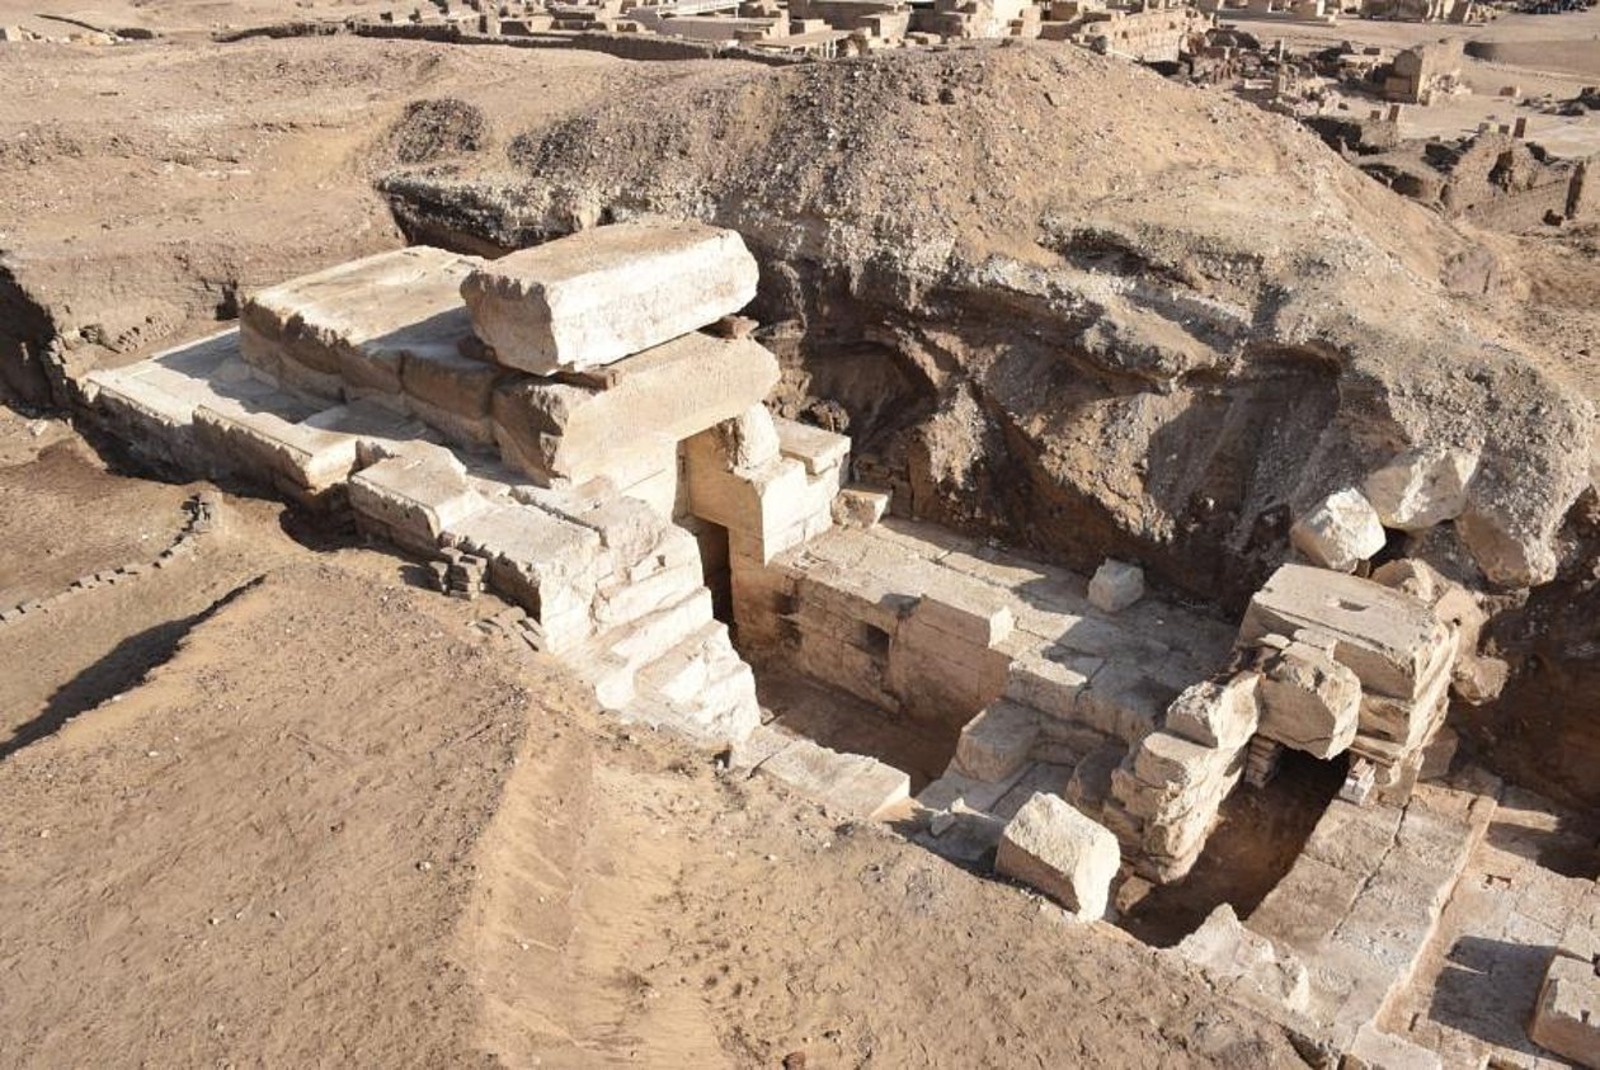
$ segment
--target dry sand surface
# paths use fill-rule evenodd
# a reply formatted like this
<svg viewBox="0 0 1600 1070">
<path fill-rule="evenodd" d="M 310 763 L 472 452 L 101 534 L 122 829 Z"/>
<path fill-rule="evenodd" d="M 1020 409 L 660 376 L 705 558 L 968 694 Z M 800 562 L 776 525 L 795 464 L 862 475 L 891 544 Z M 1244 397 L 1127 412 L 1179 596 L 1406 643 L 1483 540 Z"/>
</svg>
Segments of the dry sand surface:
<svg viewBox="0 0 1600 1070">
<path fill-rule="evenodd" d="M 447 600 L 420 587 L 421 567 L 263 500 L 224 495 L 219 524 L 160 569 L 72 593 L 0 629 L 0 1065 L 773 1066 L 800 1052 L 807 1067 L 1302 1066 L 1282 1030 L 1213 995 L 1194 972 L 1105 925 L 1078 926 L 1031 893 L 938 859 L 883 827 L 849 824 L 759 778 L 731 777 L 706 756 L 606 718 L 558 667 L 473 624 L 502 606 Z M 68 337 L 96 362 L 125 362 L 229 316 L 236 291 L 402 242 L 373 180 L 395 161 L 389 130 L 411 100 L 452 96 L 487 112 L 483 157 L 509 169 L 506 147 L 617 94 L 689 93 L 754 70 L 736 62 L 637 64 L 593 54 L 327 38 L 210 45 L 203 32 L 227 24 L 355 14 L 363 5 L 261 3 L 102 4 L 70 13 L 94 25 L 163 27 L 177 35 L 117 49 L 33 43 L 0 49 L 0 247 L 25 259 Z M 152 559 L 184 528 L 186 501 L 211 487 L 163 483 L 100 454 L 65 424 L 0 409 L 0 607 L 66 592 L 77 577 Z M 1516 313 L 1503 295 L 1481 305 L 1591 380 L 1599 277 L 1592 229 L 1555 244 L 1491 237 L 1533 303 Z M 1387 201 L 1397 234 L 1434 233 L 1436 221 Z M 37 18 L 36 5 L 0 0 L 0 25 Z M 1000 144 L 964 165 L 1016 171 Z M 1005 249 L 1012 234 L 972 232 L 971 241 Z M 1196 121 L 1196 140 L 1232 138 Z M 1151 938 L 1177 935 L 1146 917 Z"/>
<path fill-rule="evenodd" d="M 709 758 L 605 719 L 557 669 L 470 625 L 495 604 L 454 602 L 411 586 L 416 567 L 333 533 L 309 531 L 271 503 L 226 497 L 220 525 L 162 570 L 78 593 L 0 628 L 4 664 L 0 823 L 7 875 L 0 888 L 0 1062 L 8 1066 L 219 1065 L 514 1065 L 769 1066 L 800 1050 L 811 1066 L 1298 1066 L 1281 1032 L 1210 995 L 1196 978 L 1106 926 L 1078 927 L 1025 891 L 957 868 L 876 827 L 846 824 L 768 784 L 719 774 Z M 38 510 L 9 499 L 0 517 L 0 584 L 9 592 L 32 552 L 87 532 L 72 567 L 105 569 L 140 555 L 140 546 L 94 535 L 102 528 L 167 538 L 191 490 L 110 473 L 58 424 L 35 436 L 25 419 L 5 416 L 0 485 L 38 488 Z M 34 739 L 40 717 L 57 731 Z"/>
</svg>

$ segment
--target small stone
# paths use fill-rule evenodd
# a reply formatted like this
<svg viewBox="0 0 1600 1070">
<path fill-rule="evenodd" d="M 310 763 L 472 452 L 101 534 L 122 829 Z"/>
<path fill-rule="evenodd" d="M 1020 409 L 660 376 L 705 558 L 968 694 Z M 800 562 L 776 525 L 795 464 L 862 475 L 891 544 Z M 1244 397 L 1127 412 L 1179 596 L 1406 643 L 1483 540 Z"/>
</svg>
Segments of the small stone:
<svg viewBox="0 0 1600 1070">
<path fill-rule="evenodd" d="M 1136 603 L 1144 594 L 1144 581 L 1142 569 L 1138 566 L 1108 558 L 1097 570 L 1088 587 L 1088 600 L 1096 607 L 1107 613 L 1116 613 Z"/>
</svg>

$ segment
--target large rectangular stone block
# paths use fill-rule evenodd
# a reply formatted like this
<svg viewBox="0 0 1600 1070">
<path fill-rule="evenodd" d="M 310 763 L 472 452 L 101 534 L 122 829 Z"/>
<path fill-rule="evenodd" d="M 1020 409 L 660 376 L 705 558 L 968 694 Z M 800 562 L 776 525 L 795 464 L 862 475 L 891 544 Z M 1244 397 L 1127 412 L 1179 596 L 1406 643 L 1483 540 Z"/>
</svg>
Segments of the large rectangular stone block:
<svg viewBox="0 0 1600 1070">
<path fill-rule="evenodd" d="M 419 245 L 372 256 L 297 278 L 244 296 L 240 314 L 245 359 L 275 375 L 296 371 L 307 385 L 326 391 L 333 376 L 342 383 L 346 397 L 401 394 L 402 364 L 407 354 L 454 353 L 462 338 L 471 338 L 471 327 L 458 293 L 462 281 L 483 260 Z"/>
<path fill-rule="evenodd" d="M 503 383 L 495 390 L 492 406 L 496 437 L 506 462 L 545 482 L 562 479 L 578 482 L 611 474 L 635 458 L 672 454 L 677 444 L 743 412 L 763 398 L 778 381 L 777 359 L 757 343 L 691 333 L 612 366 L 618 374 L 603 388 L 529 378 Z"/>
<path fill-rule="evenodd" d="M 696 223 L 658 224 L 626 223 L 591 229 L 501 258 L 472 273 L 460 287 L 478 336 L 492 348 L 498 363 L 543 375 L 609 364 L 696 330 L 737 311 L 754 299 L 759 268 L 737 233 Z"/>
<path fill-rule="evenodd" d="M 269 412 L 228 411 L 201 406 L 194 412 L 194 430 L 199 445 L 226 459 L 228 466 L 250 477 L 273 486 L 302 501 L 312 502 L 345 480 L 358 464 L 358 437 L 291 422 Z"/>
<path fill-rule="evenodd" d="M 470 487 L 462 463 L 446 448 L 419 443 L 403 455 L 386 459 L 357 472 L 349 482 L 350 503 L 359 523 L 410 550 L 427 554 L 437 549 L 442 533 L 488 503 Z"/>
<path fill-rule="evenodd" d="M 1361 578 L 1295 564 L 1283 565 L 1252 599 L 1240 629 L 1240 641 L 1253 644 L 1273 633 L 1291 638 L 1304 629 L 1333 637 L 1335 658 L 1355 671 L 1365 690 L 1401 697 L 1414 697 L 1427 680 L 1427 669 L 1434 663 L 1439 646 L 1451 644 L 1451 634 L 1427 605 L 1410 595 Z"/>
<path fill-rule="evenodd" d="M 1108 905 L 1110 884 L 1120 865 L 1120 852 L 1115 835 L 1058 797 L 1047 793 L 1035 793 L 1006 825 L 996 858 L 996 870 L 1039 889 L 1082 918 L 1090 920 L 1102 918 Z"/>
</svg>

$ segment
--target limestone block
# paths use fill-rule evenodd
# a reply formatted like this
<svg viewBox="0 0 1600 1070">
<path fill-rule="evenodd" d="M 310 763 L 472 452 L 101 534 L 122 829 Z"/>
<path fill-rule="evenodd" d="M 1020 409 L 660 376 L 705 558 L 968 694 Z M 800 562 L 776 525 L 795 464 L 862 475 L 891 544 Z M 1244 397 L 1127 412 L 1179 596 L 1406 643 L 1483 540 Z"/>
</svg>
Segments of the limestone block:
<svg viewBox="0 0 1600 1070">
<path fill-rule="evenodd" d="M 703 585 L 703 576 L 698 559 L 691 562 L 660 570 L 649 576 L 635 579 L 624 573 L 604 581 L 600 585 L 593 604 L 593 617 L 601 628 L 627 623 L 677 602 Z"/>
<path fill-rule="evenodd" d="M 1357 674 L 1324 651 L 1303 642 L 1293 642 L 1266 662 L 1259 687 L 1260 733 L 1270 739 L 1325 760 L 1350 748 L 1360 725 L 1362 690 Z"/>
<path fill-rule="evenodd" d="M 780 528 L 758 534 L 747 531 L 730 531 L 730 551 L 768 562 L 781 553 L 808 543 L 826 533 L 832 526 L 831 514 L 825 504 L 832 495 L 832 488 L 820 489 L 814 485 L 809 488 L 804 502 L 818 506 L 812 511 L 801 514 Z"/>
<path fill-rule="evenodd" d="M 1444 1065 L 1439 1054 L 1396 1035 L 1382 1032 L 1374 1023 L 1364 1023 L 1356 1031 L 1354 1040 L 1340 1065 L 1343 1070 L 1442 1070 Z"/>
<path fill-rule="evenodd" d="M 435 550 L 444 531 L 488 503 L 469 485 L 463 465 L 446 448 L 430 446 L 409 451 L 406 455 L 386 459 L 357 472 L 349 482 L 350 503 L 358 519 L 375 525 L 406 548 L 423 553 Z"/>
<path fill-rule="evenodd" d="M 220 413 L 265 409 L 295 423 L 315 412 L 317 407 L 284 393 L 254 374 L 239 358 L 239 332 L 230 330 L 171 349 L 149 359 L 117 369 L 96 369 L 80 380 L 85 399 L 139 454 L 173 464 L 195 475 L 218 474 L 223 460 L 198 449 L 194 433 L 194 413 L 203 406 Z"/>
<path fill-rule="evenodd" d="M 1262 998 L 1272 1007 L 1301 1013 L 1310 1002 L 1310 976 L 1304 965 L 1292 953 L 1278 949 L 1273 942 L 1242 924 L 1230 904 L 1224 903 L 1214 909 L 1201 925 L 1173 949 L 1178 956 L 1201 967 L 1214 984 L 1234 990 L 1242 989 L 1246 998 Z"/>
<path fill-rule="evenodd" d="M 858 487 L 843 487 L 835 499 L 832 511 L 833 521 L 843 528 L 869 529 L 878 524 L 886 514 L 889 508 L 891 497 L 889 493 Z"/>
<path fill-rule="evenodd" d="M 692 535 L 661 517 L 646 504 L 623 495 L 607 480 L 598 480 L 577 488 L 558 490 L 525 485 L 516 487 L 511 494 L 517 501 L 537 506 L 593 530 L 612 559 L 626 567 L 630 578 L 640 577 L 639 566 L 651 560 L 663 568 L 698 561 L 698 548 Z"/>
<path fill-rule="evenodd" d="M 1316 565 L 1339 572 L 1352 572 L 1359 562 L 1366 560 L 1383 548 L 1386 538 L 1380 518 L 1371 504 L 1359 490 L 1347 489 L 1331 494 L 1294 523 L 1289 534 L 1292 545 Z"/>
<path fill-rule="evenodd" d="M 776 357 L 753 341 L 720 339 L 693 333 L 633 356 L 609 368 L 614 374 L 604 387 L 588 387 L 527 377 L 500 383 L 491 405 L 496 437 L 506 461 L 544 483 L 560 477 L 578 482 L 615 473 L 633 457 L 676 451 L 676 444 L 750 410 L 778 381 Z"/>
<path fill-rule="evenodd" d="M 373 400 L 357 400 L 344 405 L 333 406 L 314 413 L 301 421 L 303 427 L 356 438 L 358 465 L 365 466 L 383 459 L 431 450 L 434 444 L 428 440 L 429 429 L 417 421 Z"/>
<path fill-rule="evenodd" d="M 193 413 L 197 442 L 229 458 L 235 469 L 302 499 L 313 499 L 343 482 L 357 465 L 357 437 L 290 422 L 270 412 L 227 411 L 201 406 Z"/>
<path fill-rule="evenodd" d="M 824 805 L 829 811 L 863 820 L 874 820 L 910 798 L 910 782 L 907 774 L 880 761 L 860 755 L 837 752 L 806 739 L 796 739 L 761 764 L 757 771 L 783 783 L 799 793 Z"/>
<path fill-rule="evenodd" d="M 281 360 L 341 380 L 352 395 L 401 393 L 401 365 L 408 353 L 454 352 L 461 338 L 471 338 L 471 326 L 459 299 L 459 285 L 482 259 L 416 245 L 343 264 L 246 295 L 239 309 L 246 359 L 270 370 Z"/>
<path fill-rule="evenodd" d="M 1533 1011 L 1533 1021 L 1528 1027 L 1528 1034 L 1536 1044 L 1584 1067 L 1600 1067 L 1600 977 L 1595 977 L 1595 964 L 1558 954 L 1552 959 Z"/>
<path fill-rule="evenodd" d="M 1066 799 L 1086 814 L 1095 815 L 1110 797 L 1113 773 L 1127 757 L 1127 747 L 1119 741 L 1111 740 L 1097 745 L 1083 753 L 1083 757 L 1073 765 L 1073 771 L 1063 794 Z"/>
<path fill-rule="evenodd" d="M 851 442 L 847 436 L 785 418 L 774 418 L 774 423 L 780 451 L 785 456 L 801 461 L 809 475 L 816 475 L 841 466 L 849 453 Z"/>
<path fill-rule="evenodd" d="M 1252 599 L 1240 628 L 1240 641 L 1252 645 L 1271 633 L 1290 637 L 1305 629 L 1325 633 L 1335 639 L 1335 658 L 1355 671 L 1364 690 L 1401 697 L 1414 697 L 1426 681 L 1428 668 L 1436 662 L 1440 647 L 1451 643 L 1450 633 L 1428 606 L 1411 596 L 1367 580 L 1291 563 L 1281 567 Z"/>
<path fill-rule="evenodd" d="M 752 670 L 732 647 L 725 625 L 715 621 L 701 627 L 661 658 L 645 665 L 638 674 L 639 701 L 628 710 L 630 716 L 668 727 L 701 744 L 711 746 L 735 743 L 749 736 L 760 725 L 761 713 Z"/>
<path fill-rule="evenodd" d="M 1166 731 L 1205 746 L 1228 749 L 1244 747 L 1257 730 L 1260 717 L 1258 702 L 1259 674 L 1248 672 L 1238 674 L 1225 682 L 1203 681 L 1184 689 L 1167 709 L 1163 727 Z"/>
<path fill-rule="evenodd" d="M 1073 716 L 1096 729 L 1132 745 L 1159 726 L 1166 710 L 1177 696 L 1178 689 L 1150 675 L 1140 664 L 1118 659 L 1108 659 L 1103 667 L 1094 673 L 1085 687 L 1077 694 Z"/>
<path fill-rule="evenodd" d="M 982 781 L 948 769 L 943 776 L 929 783 L 917 797 L 918 805 L 930 811 L 975 811 L 985 813 L 991 813 L 1023 778 L 1024 770 L 1020 770 L 1001 781 Z"/>
<path fill-rule="evenodd" d="M 1518 510 L 1503 503 L 1469 502 L 1468 507 L 1456 521 L 1455 528 L 1461 542 L 1485 577 L 1492 583 L 1508 588 L 1537 586 L 1548 582 L 1555 577 L 1559 563 L 1549 534 L 1534 527 L 1529 518 Z"/>
<path fill-rule="evenodd" d="M 1384 526 L 1406 531 L 1420 531 L 1461 515 L 1467 504 L 1466 488 L 1476 470 L 1478 456 L 1474 452 L 1434 447 L 1407 450 L 1370 475 L 1363 485 L 1364 494 L 1377 513 Z"/>
<path fill-rule="evenodd" d="M 824 563 L 807 569 L 795 578 L 793 592 L 801 609 L 814 606 L 842 620 L 864 623 L 877 631 L 884 650 L 912 601 L 883 598 L 871 585 L 858 582 L 861 578 L 845 567 Z"/>
<path fill-rule="evenodd" d="M 1088 684 L 1090 676 L 1104 664 L 1101 659 L 1052 647 L 1046 650 L 1027 649 L 1013 650 L 1004 693 L 1006 698 L 1039 710 L 1051 717 L 1067 721 L 1076 720 L 1078 696 Z"/>
<path fill-rule="evenodd" d="M 901 624 L 889 649 L 887 679 L 890 690 L 900 698 L 905 709 L 912 715 L 960 724 L 1001 697 L 1007 685 L 1009 660 L 1004 653 L 961 640 L 913 615 Z"/>
<path fill-rule="evenodd" d="M 1107 558 L 1098 568 L 1088 586 L 1088 600 L 1096 607 L 1107 613 L 1116 613 L 1136 603 L 1144 594 L 1144 581 L 1142 569 L 1137 566 Z"/>
<path fill-rule="evenodd" d="M 1094 920 L 1103 917 L 1108 903 L 1111 883 L 1122 861 L 1116 838 L 1110 831 L 1086 816 L 1058 796 L 1040 791 L 1032 796 L 1005 827 L 996 859 L 996 871 L 1028 884 L 1050 896 L 1083 919 Z"/>
<path fill-rule="evenodd" d="M 476 512 L 447 528 L 443 542 L 489 559 L 489 583 L 497 591 L 523 607 L 543 627 L 548 650 L 559 652 L 583 641 L 593 634 L 590 609 L 599 579 L 603 555 L 599 536 L 592 530 L 530 505 L 498 503 Z"/>
<path fill-rule="evenodd" d="M 1451 658 L 1442 655 L 1427 671 L 1415 697 L 1401 698 L 1375 693 L 1365 694 L 1362 700 L 1360 731 L 1365 735 L 1374 735 L 1399 743 L 1402 749 L 1408 751 L 1421 744 L 1428 733 L 1435 725 L 1436 717 L 1446 700 L 1446 694 L 1453 678 Z"/>
<path fill-rule="evenodd" d="M 959 642 L 986 649 L 997 647 L 1011 635 L 1014 622 L 1011 611 L 1000 595 L 985 591 L 968 591 L 947 586 L 924 594 L 910 611 L 909 618 L 919 624 L 948 635 Z M 977 597 L 965 597 L 975 593 Z"/>
<path fill-rule="evenodd" d="M 883 656 L 827 634 L 813 630 L 803 630 L 799 636 L 791 655 L 794 666 L 801 671 L 841 689 L 885 710 L 899 712 L 900 698 L 886 690 L 887 672 Z M 745 626 L 741 623 L 741 640 Z"/>
<path fill-rule="evenodd" d="M 838 491 L 840 474 L 837 468 L 812 478 L 800 461 L 782 456 L 756 467 L 730 469 L 724 460 L 725 452 L 716 434 L 697 434 L 683 445 L 689 511 L 695 516 L 726 527 L 730 533 L 730 551 L 766 563 L 785 550 L 820 535 L 832 526 L 831 504 Z"/>
<path fill-rule="evenodd" d="M 595 686 L 597 697 L 606 710 L 620 710 L 633 701 L 636 693 L 636 675 L 640 668 L 663 657 L 688 637 L 713 621 L 711 592 L 702 585 L 680 601 L 610 630 L 594 642 L 594 648 L 567 659 Z"/>
<path fill-rule="evenodd" d="M 774 424 L 774 419 L 763 404 L 751 405 L 744 413 L 717 426 L 719 441 L 726 453 L 726 462 L 730 468 L 753 468 L 763 466 L 780 455 L 780 438 Z"/>
<path fill-rule="evenodd" d="M 1215 782 L 1227 773 L 1233 757 L 1229 752 L 1203 746 L 1167 732 L 1155 732 L 1145 737 L 1132 751 L 1132 771 L 1137 780 L 1149 786 L 1162 788 L 1172 793 L 1187 791 Z"/>
<path fill-rule="evenodd" d="M 401 363 L 401 384 L 408 397 L 424 404 L 428 410 L 448 413 L 465 421 L 484 421 L 490 418 L 494 387 L 509 374 L 494 364 L 464 356 L 455 351 L 439 348 L 430 351 L 419 349 L 407 353 Z"/>
<path fill-rule="evenodd" d="M 958 739 L 954 767 L 960 772 L 982 781 L 1002 781 L 1022 768 L 1039 736 L 1039 715 L 1037 711 L 1006 701 L 1000 701 L 990 706 L 964 726 Z"/>
<path fill-rule="evenodd" d="M 694 223 L 666 224 L 623 223 L 588 230 L 504 257 L 475 270 L 459 287 L 477 333 L 502 364 L 543 375 L 608 364 L 699 329 L 741 309 L 754 298 L 759 268 L 737 233 Z"/>
</svg>

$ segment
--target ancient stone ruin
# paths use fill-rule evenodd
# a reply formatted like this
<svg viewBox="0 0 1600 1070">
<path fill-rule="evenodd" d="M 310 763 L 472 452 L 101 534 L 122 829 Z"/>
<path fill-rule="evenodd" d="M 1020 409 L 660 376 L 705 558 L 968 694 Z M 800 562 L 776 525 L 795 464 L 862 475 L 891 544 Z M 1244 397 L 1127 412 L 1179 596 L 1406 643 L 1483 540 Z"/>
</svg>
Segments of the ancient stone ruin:
<svg viewBox="0 0 1600 1070">
<path fill-rule="evenodd" d="M 419 246 L 351 262 L 244 296 L 237 329 L 74 382 L 79 402 L 136 455 L 187 475 L 253 484 L 314 510 L 351 515 L 360 531 L 428 564 L 441 592 L 468 598 L 487 587 L 516 608 L 502 625 L 571 669 L 618 718 L 674 732 L 857 820 L 888 819 L 932 850 L 1026 883 L 1084 922 L 1115 916 L 1193 872 L 1239 786 L 1333 768 L 1342 782 L 1282 878 L 1245 917 L 1226 901 L 1168 954 L 1197 965 L 1221 989 L 1287 1025 L 1312 1048 L 1356 1066 L 1421 1067 L 1448 1063 L 1386 1028 L 1439 968 L 1425 953 L 1441 927 L 1553 951 L 1530 1038 L 1564 1057 L 1600 1065 L 1594 881 L 1552 884 L 1546 895 L 1475 914 L 1459 905 L 1498 795 L 1439 775 L 1450 766 L 1449 701 L 1485 702 L 1503 685 L 1505 664 L 1480 655 L 1481 597 L 1418 559 L 1384 556 L 1391 532 L 1419 533 L 1462 518 L 1478 457 L 1462 450 L 1411 449 L 1296 515 L 1289 536 L 1297 556 L 1271 574 L 1238 621 L 1149 585 L 1137 563 L 1109 559 L 1087 577 L 975 537 L 892 513 L 889 489 L 854 482 L 849 437 L 769 412 L 781 368 L 740 313 L 758 290 L 758 265 L 736 233 L 699 224 L 641 221 L 601 226 L 491 260 Z M 808 680 L 869 720 L 932 746 L 943 765 L 924 778 L 886 758 L 829 746 L 757 698 L 757 673 Z"/>
</svg>

